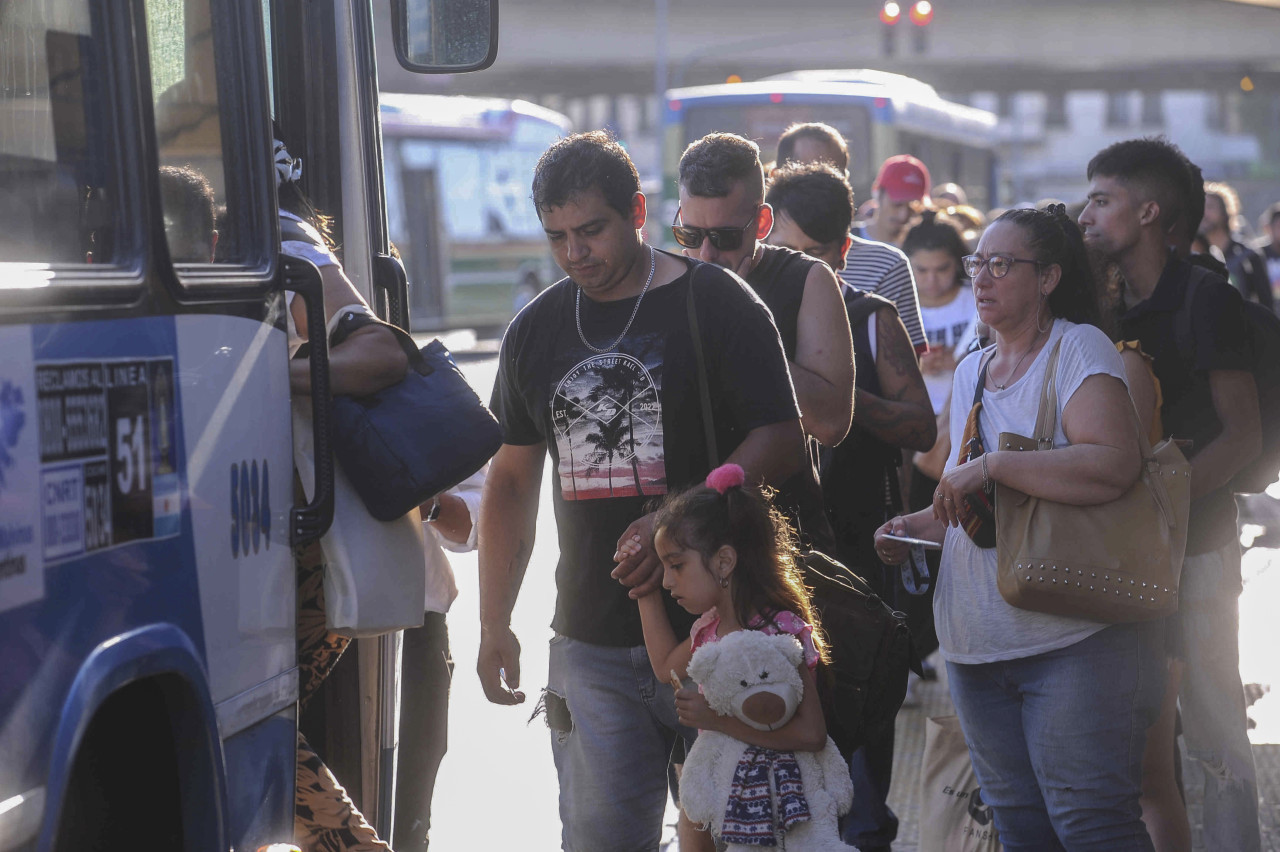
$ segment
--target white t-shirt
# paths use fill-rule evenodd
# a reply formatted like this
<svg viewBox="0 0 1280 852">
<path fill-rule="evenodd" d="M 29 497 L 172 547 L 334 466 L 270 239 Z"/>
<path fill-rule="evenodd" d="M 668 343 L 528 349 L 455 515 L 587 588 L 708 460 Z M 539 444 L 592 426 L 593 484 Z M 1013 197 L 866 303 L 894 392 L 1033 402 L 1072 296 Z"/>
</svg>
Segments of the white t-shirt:
<svg viewBox="0 0 1280 852">
<path fill-rule="evenodd" d="M 922 304 L 920 308 L 924 332 L 930 349 L 948 349 L 959 359 L 964 353 L 974 334 L 976 314 L 976 302 L 972 289 L 966 285 L 957 289 L 955 297 L 946 305 L 931 307 Z M 950 398 L 953 377 L 953 373 L 925 373 L 923 377 L 936 416 L 941 414 Z"/>
<path fill-rule="evenodd" d="M 291 212 L 279 210 L 280 217 L 298 224 L 305 233 L 312 237 L 312 241 L 290 240 L 283 240 L 281 244 L 281 253 L 288 256 L 304 259 L 309 261 L 319 268 L 340 265 L 334 254 L 325 247 L 324 240 L 312 225 Z M 292 359 L 304 342 L 297 330 L 291 310 L 292 302 L 296 294 L 292 291 L 286 291 L 286 322 L 289 358 Z"/>
<path fill-rule="evenodd" d="M 934 603 L 936 630 L 943 658 L 953 663 L 976 664 L 1028 657 L 1066 647 L 1084 639 L 1107 626 L 1099 623 L 1018 609 L 1004 601 L 997 587 L 997 550 L 978 548 L 960 526 L 947 528 Z M 1049 338 L 1024 375 L 1003 391 L 984 390 L 980 422 L 983 444 L 990 449 L 1002 431 L 1030 437 L 1033 433 L 1048 359 L 1055 344 L 1062 339 L 1056 381 L 1059 408 L 1053 446 L 1067 446 L 1060 415 L 1085 379 L 1099 373 L 1126 380 L 1121 359 L 1110 339 L 1097 327 L 1056 320 Z M 965 359 L 956 370 L 953 389 L 958 399 L 972 400 L 981 361 L 991 353 L 990 347 Z M 953 450 L 945 468 L 955 467 L 970 405 L 951 406 L 950 429 Z"/>
</svg>

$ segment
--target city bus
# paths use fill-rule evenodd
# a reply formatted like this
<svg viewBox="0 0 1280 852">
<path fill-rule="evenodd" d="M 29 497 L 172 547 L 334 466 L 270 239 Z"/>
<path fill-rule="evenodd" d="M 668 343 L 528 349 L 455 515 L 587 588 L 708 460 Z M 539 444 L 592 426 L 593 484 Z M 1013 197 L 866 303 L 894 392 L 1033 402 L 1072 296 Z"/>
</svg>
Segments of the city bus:
<svg viewBox="0 0 1280 852">
<path fill-rule="evenodd" d="M 680 155 L 689 143 L 715 131 L 738 133 L 760 144 L 764 160 L 772 160 L 780 134 L 793 123 L 823 122 L 837 129 L 849 143 L 849 178 L 858 204 L 871 198 L 871 187 L 881 162 L 896 154 L 911 154 L 925 162 L 935 183 L 953 181 L 965 188 L 971 204 L 984 211 L 997 203 L 996 170 L 998 158 L 997 115 L 945 100 L 929 84 L 900 75 L 870 70 L 798 71 L 751 82 L 669 89 L 664 110 L 663 167 L 667 220 L 675 214 L 674 196 Z"/>
<path fill-rule="evenodd" d="M 298 690 L 293 547 L 323 535 L 332 518 L 326 348 L 318 334 L 310 351 L 317 482 L 311 500 L 296 496 L 286 338 L 286 288 L 304 298 L 311 329 L 325 326 L 320 276 L 314 265 L 281 257 L 272 150 L 273 118 L 304 162 L 303 188 L 331 220 L 346 272 L 382 314 L 406 326 L 405 274 L 389 254 L 383 198 L 372 13 L 370 0 L 11 0 L 0 5 L 0 850 L 251 850 L 292 839 Z M 496 1 L 395 0 L 397 50 L 410 70 L 459 72 L 485 66 L 496 51 Z M 212 193 L 211 216 L 194 248 L 173 236 L 186 207 L 165 191 L 166 169 L 197 175 Z M 365 783 L 363 805 L 384 830 L 390 817 L 384 788 Z M 343 779 L 359 794 L 360 775 Z"/>
<path fill-rule="evenodd" d="M 530 198 L 529 178 L 542 152 L 572 129 L 567 116 L 525 101 L 461 96 L 382 93 L 381 104 L 386 199 L 391 240 L 399 249 L 410 279 L 410 310 L 415 331 L 463 326 L 503 329 L 517 310 L 559 276 Z"/>
</svg>

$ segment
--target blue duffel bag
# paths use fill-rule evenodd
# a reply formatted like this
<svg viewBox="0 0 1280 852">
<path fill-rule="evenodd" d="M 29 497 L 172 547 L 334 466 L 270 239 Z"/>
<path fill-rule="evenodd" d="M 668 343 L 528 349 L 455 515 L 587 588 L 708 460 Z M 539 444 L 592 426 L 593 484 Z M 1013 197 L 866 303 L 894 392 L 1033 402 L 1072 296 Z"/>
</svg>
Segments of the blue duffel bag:
<svg viewBox="0 0 1280 852">
<path fill-rule="evenodd" d="M 402 381 L 367 396 L 334 396 L 332 409 L 334 455 L 372 517 L 382 521 L 392 521 L 477 472 L 499 449 L 503 438 L 500 425 L 461 373 L 449 351 L 438 339 L 419 350 L 409 335 L 399 328 L 358 312 L 345 316 L 333 333 L 333 346 L 358 327 L 375 322 L 393 331 L 409 359 L 409 366 Z"/>
</svg>

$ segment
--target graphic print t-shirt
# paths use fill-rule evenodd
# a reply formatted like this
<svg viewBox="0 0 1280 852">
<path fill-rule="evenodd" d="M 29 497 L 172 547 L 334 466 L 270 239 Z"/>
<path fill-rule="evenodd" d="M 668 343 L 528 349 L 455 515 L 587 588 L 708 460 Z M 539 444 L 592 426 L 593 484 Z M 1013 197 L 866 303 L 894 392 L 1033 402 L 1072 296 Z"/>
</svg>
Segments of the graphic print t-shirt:
<svg viewBox="0 0 1280 852">
<path fill-rule="evenodd" d="M 553 492 L 561 554 L 556 573 L 558 594 L 553 629 L 567 636 L 600 645 L 631 646 L 643 644 L 637 606 L 611 574 L 618 539 L 631 523 L 645 514 L 654 498 L 704 479 L 709 469 L 702 429 L 694 356 L 686 309 L 690 275 L 646 293 L 627 335 L 614 350 L 600 355 L 582 344 L 574 320 L 575 285 L 566 278 L 541 293 L 513 321 L 504 338 L 491 408 L 502 424 L 506 443 L 520 446 L 546 441 L 554 468 Z M 767 309 L 740 279 L 714 266 L 702 265 L 696 280 L 696 300 L 719 450 L 727 456 L 753 428 L 799 418 L 798 410 L 778 334 Z M 605 348 L 620 334 L 637 303 L 635 299 L 597 303 L 584 296 L 581 300 L 582 331 L 594 347 Z M 689 627 L 693 619 L 667 598 L 667 608 L 678 634 Z"/>
</svg>

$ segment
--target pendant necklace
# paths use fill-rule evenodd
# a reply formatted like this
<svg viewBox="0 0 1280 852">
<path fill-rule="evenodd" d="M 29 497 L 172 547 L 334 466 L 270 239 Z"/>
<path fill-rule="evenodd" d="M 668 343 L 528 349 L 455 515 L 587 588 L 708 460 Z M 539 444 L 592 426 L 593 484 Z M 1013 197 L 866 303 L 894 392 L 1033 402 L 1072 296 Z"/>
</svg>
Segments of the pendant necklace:
<svg viewBox="0 0 1280 852">
<path fill-rule="evenodd" d="M 992 382 L 995 388 L 1002 391 L 1006 389 L 1009 383 L 1027 356 L 1035 347 L 1040 337 L 1039 331 L 1031 344 L 1018 360 L 1013 368 L 1007 376 L 1005 383 L 998 383 L 992 376 Z"/>
<path fill-rule="evenodd" d="M 650 268 L 647 279 L 634 307 L 632 314 L 617 339 L 606 348 L 599 348 L 591 344 L 587 339 L 583 331 L 580 314 L 582 290 L 578 286 L 575 297 L 575 319 L 580 340 L 589 349 L 598 354 L 607 354 L 617 347 L 625 337 L 634 321 L 641 303 L 653 280 L 656 268 L 656 253 L 652 246 L 649 246 Z"/>
</svg>

